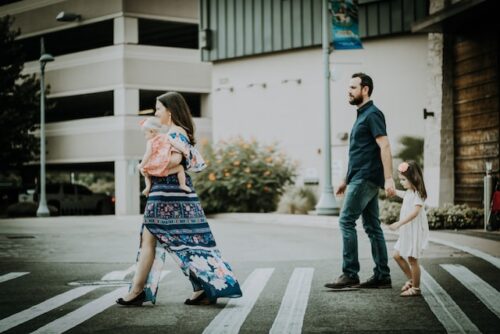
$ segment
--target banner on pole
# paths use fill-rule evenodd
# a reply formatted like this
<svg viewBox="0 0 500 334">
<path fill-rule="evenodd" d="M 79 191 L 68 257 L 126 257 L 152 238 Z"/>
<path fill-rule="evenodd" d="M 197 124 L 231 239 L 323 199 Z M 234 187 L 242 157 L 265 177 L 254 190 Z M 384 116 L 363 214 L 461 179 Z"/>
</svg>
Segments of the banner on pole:
<svg viewBox="0 0 500 334">
<path fill-rule="evenodd" d="M 332 23 L 333 47 L 338 50 L 357 49 L 363 49 L 359 35 L 358 14 L 358 7 L 357 0 L 330 0 L 332 12 Z"/>
</svg>

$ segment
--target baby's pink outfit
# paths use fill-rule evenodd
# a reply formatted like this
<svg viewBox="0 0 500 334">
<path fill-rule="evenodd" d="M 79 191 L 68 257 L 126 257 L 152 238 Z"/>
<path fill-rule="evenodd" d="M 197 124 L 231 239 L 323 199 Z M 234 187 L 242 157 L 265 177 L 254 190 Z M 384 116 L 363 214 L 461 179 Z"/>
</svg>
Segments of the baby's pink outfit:
<svg viewBox="0 0 500 334">
<path fill-rule="evenodd" d="M 158 134 L 150 140 L 151 142 L 151 155 L 147 163 L 143 167 L 146 174 L 153 176 L 167 176 L 169 171 L 167 167 L 169 161 L 171 157 L 171 152 L 179 152 L 174 148 L 173 148 L 167 134 Z"/>
</svg>

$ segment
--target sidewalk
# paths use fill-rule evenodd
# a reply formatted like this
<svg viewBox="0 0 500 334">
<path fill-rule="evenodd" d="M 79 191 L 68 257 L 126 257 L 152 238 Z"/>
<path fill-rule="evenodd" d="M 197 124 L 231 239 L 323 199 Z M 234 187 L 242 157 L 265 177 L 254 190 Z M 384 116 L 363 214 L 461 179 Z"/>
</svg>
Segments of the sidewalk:
<svg viewBox="0 0 500 334">
<path fill-rule="evenodd" d="M 475 230 L 430 230 L 430 241 L 457 248 L 468 247 L 485 253 L 500 259 L 500 232 L 487 232 L 483 230 L 473 229 Z M 256 223 L 285 225 L 309 227 L 320 228 L 338 228 L 338 216 L 293 215 L 272 213 L 221 213 L 221 214 L 208 215 L 208 219 L 222 220 L 226 221 L 230 220 L 235 221 Z M 397 232 L 392 232 L 383 225 L 384 233 L 389 234 L 397 234 Z M 361 222 L 356 227 L 362 231 Z"/>
</svg>

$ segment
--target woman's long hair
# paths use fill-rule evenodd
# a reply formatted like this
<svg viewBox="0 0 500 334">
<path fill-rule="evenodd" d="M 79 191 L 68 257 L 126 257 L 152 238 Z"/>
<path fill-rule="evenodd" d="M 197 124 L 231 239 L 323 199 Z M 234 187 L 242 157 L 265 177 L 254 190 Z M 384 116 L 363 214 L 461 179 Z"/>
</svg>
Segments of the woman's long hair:
<svg viewBox="0 0 500 334">
<path fill-rule="evenodd" d="M 197 143 L 194 136 L 194 123 L 191 115 L 190 110 L 185 100 L 182 95 L 177 92 L 168 92 L 157 97 L 157 100 L 161 102 L 171 113 L 172 120 L 174 124 L 184 129 L 188 136 L 189 140 L 193 146 Z"/>
<path fill-rule="evenodd" d="M 416 190 L 423 199 L 427 199 L 427 194 L 426 189 L 423 178 L 423 174 L 421 168 L 415 161 L 411 160 L 405 162 L 409 165 L 406 171 L 400 173 L 407 178 L 410 183 L 414 186 Z"/>
</svg>

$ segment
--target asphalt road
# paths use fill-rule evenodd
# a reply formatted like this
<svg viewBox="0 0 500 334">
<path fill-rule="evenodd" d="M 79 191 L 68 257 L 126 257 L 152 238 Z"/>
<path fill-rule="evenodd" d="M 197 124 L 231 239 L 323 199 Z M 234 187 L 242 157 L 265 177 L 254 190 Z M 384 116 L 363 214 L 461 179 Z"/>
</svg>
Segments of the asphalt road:
<svg viewBox="0 0 500 334">
<path fill-rule="evenodd" d="M 398 291 L 406 280 L 394 261 L 390 259 L 393 289 L 333 292 L 323 287 L 323 283 L 331 281 L 340 274 L 341 264 L 340 232 L 336 227 L 303 227 L 284 224 L 260 224 L 244 220 L 210 220 L 214 234 L 224 257 L 232 266 L 243 288 L 244 298 L 232 300 L 220 299 L 216 305 L 199 307 L 183 305 L 183 301 L 190 295 L 191 286 L 170 258 L 166 267 L 167 273 L 160 285 L 157 304 L 136 308 L 114 306 L 113 299 L 122 294 L 132 273 L 129 269 L 134 263 L 138 244 L 139 216 L 122 218 L 108 217 L 67 217 L 55 219 L 0 220 L 0 332 L 13 333 L 123 333 L 269 333 L 355 333 L 366 332 L 444 333 L 459 329 L 468 332 L 498 333 L 500 326 L 500 269 L 487 261 L 456 249 L 432 243 L 421 264 L 425 271 L 423 289 L 425 297 L 401 298 Z M 361 229 L 358 233 L 362 280 L 369 277 L 373 266 L 369 242 Z M 387 235 L 388 250 L 392 249 L 397 236 Z M 106 275 L 120 280 L 102 280 Z"/>
</svg>

